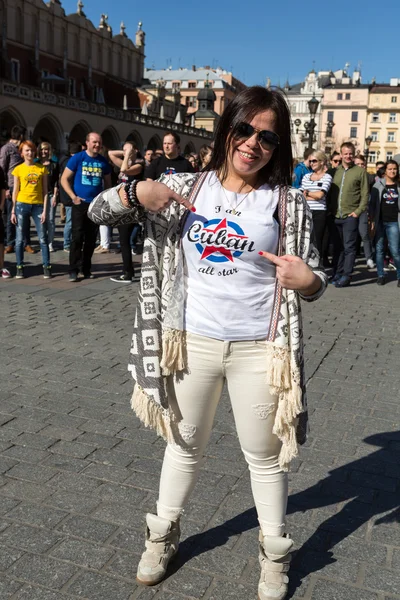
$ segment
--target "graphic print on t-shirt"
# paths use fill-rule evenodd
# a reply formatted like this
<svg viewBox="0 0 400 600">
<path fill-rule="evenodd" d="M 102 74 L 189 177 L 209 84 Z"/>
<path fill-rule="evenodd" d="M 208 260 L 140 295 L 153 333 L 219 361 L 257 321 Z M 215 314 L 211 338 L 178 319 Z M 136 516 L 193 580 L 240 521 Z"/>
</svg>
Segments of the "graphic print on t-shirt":
<svg viewBox="0 0 400 600">
<path fill-rule="evenodd" d="M 101 162 L 94 161 L 90 161 L 82 160 L 82 176 L 81 181 L 82 185 L 92 186 L 96 187 L 102 185 L 102 179 L 103 173 L 102 166 L 103 166 Z"/>
<path fill-rule="evenodd" d="M 234 262 L 234 258 L 239 258 L 245 250 L 249 252 L 255 252 L 254 241 L 249 240 L 249 238 L 238 224 L 224 217 L 223 219 L 213 219 L 202 223 L 197 221 L 192 224 L 188 230 L 187 235 L 188 241 L 193 242 L 200 255 L 201 260 L 206 259 L 212 263 Z"/>
</svg>

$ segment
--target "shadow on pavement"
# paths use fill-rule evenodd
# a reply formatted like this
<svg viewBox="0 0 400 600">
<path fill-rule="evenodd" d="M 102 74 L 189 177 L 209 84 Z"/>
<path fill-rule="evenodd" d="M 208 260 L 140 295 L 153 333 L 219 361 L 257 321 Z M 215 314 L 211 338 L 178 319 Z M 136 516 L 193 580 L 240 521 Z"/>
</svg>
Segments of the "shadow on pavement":
<svg viewBox="0 0 400 600">
<path fill-rule="evenodd" d="M 374 452 L 329 472 L 326 478 L 306 490 L 293 494 L 289 498 L 288 515 L 301 511 L 324 508 L 340 503 L 346 502 L 342 509 L 322 522 L 308 540 L 294 553 L 291 571 L 289 598 L 291 598 L 306 576 L 336 561 L 331 550 L 346 538 L 351 535 L 376 515 L 384 515 L 374 522 L 374 526 L 383 524 L 394 525 L 400 522 L 400 498 L 398 482 L 400 473 L 400 432 L 385 432 L 366 437 L 364 442 L 379 448 Z M 171 574 L 192 558 L 226 543 L 230 537 L 258 527 L 256 511 L 252 508 L 216 527 L 188 538 L 181 543 L 179 555 L 171 568 Z M 353 558 L 357 561 L 357 553 Z"/>
</svg>

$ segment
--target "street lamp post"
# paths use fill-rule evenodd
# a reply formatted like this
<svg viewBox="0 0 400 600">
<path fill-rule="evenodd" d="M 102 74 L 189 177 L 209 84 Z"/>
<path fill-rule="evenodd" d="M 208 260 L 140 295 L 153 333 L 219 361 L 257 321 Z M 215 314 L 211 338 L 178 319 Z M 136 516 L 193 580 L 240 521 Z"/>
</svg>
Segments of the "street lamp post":
<svg viewBox="0 0 400 600">
<path fill-rule="evenodd" d="M 312 150 L 314 139 L 314 133 L 316 126 L 315 120 L 314 118 L 316 114 L 319 105 L 319 101 L 315 98 L 315 94 L 308 103 L 311 118 L 309 122 L 305 125 L 308 136 L 308 148 Z"/>
<path fill-rule="evenodd" d="M 373 141 L 372 136 L 368 136 L 365 140 L 366 147 L 365 154 L 366 168 L 368 168 L 369 154 L 369 148 L 372 142 Z"/>
</svg>

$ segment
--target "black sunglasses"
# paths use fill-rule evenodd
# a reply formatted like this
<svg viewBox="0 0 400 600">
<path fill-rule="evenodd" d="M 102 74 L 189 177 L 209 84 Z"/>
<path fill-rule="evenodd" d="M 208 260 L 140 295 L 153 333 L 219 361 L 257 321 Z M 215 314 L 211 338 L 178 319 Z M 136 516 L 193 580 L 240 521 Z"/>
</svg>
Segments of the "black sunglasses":
<svg viewBox="0 0 400 600">
<path fill-rule="evenodd" d="M 310 165 L 311 163 L 315 163 L 320 162 L 316 159 L 310 159 L 309 161 Z"/>
<path fill-rule="evenodd" d="M 268 150 L 272 150 L 276 148 L 279 144 L 280 140 L 279 136 L 275 133 L 268 130 L 260 130 L 245 122 L 240 122 L 235 128 L 233 134 L 235 138 L 242 139 L 248 139 L 257 133 L 257 139 L 260 144 L 264 149 Z"/>
<path fill-rule="evenodd" d="M 341 159 L 333 159 L 332 162 L 334 163 L 338 163 L 342 162 Z"/>
</svg>

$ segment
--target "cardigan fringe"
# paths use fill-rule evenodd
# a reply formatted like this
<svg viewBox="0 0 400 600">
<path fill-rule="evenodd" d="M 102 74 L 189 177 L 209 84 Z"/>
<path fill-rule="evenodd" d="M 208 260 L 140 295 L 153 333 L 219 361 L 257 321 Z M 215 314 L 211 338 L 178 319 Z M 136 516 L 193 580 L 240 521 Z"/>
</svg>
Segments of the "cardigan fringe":
<svg viewBox="0 0 400 600">
<path fill-rule="evenodd" d="M 169 328 L 165 328 L 162 333 L 162 358 L 160 364 L 163 376 L 168 376 L 175 372 L 184 370 L 186 367 L 186 358 L 185 354 L 186 340 L 185 332 Z"/>
<path fill-rule="evenodd" d="M 163 437 L 168 443 L 176 443 L 176 434 L 174 434 L 174 427 L 169 412 L 158 404 L 136 383 L 134 389 L 131 399 L 131 406 L 139 420 L 147 427 L 155 430 L 159 436 Z"/>
</svg>

